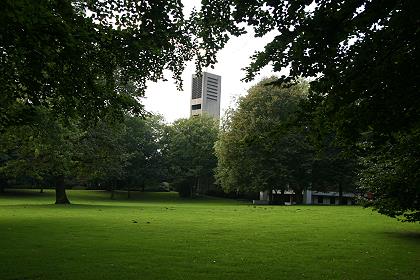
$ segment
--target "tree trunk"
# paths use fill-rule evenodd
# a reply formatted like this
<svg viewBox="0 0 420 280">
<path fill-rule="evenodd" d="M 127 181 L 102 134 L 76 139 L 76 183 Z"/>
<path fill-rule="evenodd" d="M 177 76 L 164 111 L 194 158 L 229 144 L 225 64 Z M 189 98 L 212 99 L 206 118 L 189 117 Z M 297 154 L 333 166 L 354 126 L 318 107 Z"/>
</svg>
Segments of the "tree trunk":
<svg viewBox="0 0 420 280">
<path fill-rule="evenodd" d="M 127 193 L 127 199 L 130 199 L 131 195 L 130 194 L 130 188 L 128 188 Z"/>
<path fill-rule="evenodd" d="M 7 188 L 7 180 L 3 179 L 0 178 L 0 193 L 4 193 L 5 191 L 6 186 Z"/>
<path fill-rule="evenodd" d="M 55 204 L 70 204 L 70 202 L 67 197 L 65 187 L 64 176 L 62 175 L 55 177 L 55 186 L 56 200 Z"/>
<path fill-rule="evenodd" d="M 284 205 L 285 201 L 285 190 L 283 189 L 281 189 L 281 193 L 280 202 L 281 205 Z"/>
<path fill-rule="evenodd" d="M 272 204 L 273 204 L 273 190 L 269 190 L 268 193 L 268 198 L 269 202 L 267 203 Z"/>
<path fill-rule="evenodd" d="M 110 189 L 111 193 L 110 199 L 113 200 L 115 199 L 115 196 L 114 187 L 111 187 L 111 191 Z"/>
<path fill-rule="evenodd" d="M 43 193 L 43 187 L 40 188 L 40 193 Z"/>
<path fill-rule="evenodd" d="M 295 200 L 296 204 L 302 204 L 303 199 L 302 192 L 302 188 L 301 190 L 299 186 L 295 192 Z"/>
<path fill-rule="evenodd" d="M 197 191 L 198 193 L 200 190 L 200 180 L 198 176 L 197 181 L 196 188 L 195 188 Z"/>
<path fill-rule="evenodd" d="M 116 180 L 115 182 L 115 180 L 111 180 L 110 182 L 109 191 L 111 192 L 110 197 L 111 200 L 114 200 L 115 198 Z"/>
<path fill-rule="evenodd" d="M 343 190 L 341 182 L 338 184 L 339 192 L 339 205 L 343 205 Z"/>
</svg>

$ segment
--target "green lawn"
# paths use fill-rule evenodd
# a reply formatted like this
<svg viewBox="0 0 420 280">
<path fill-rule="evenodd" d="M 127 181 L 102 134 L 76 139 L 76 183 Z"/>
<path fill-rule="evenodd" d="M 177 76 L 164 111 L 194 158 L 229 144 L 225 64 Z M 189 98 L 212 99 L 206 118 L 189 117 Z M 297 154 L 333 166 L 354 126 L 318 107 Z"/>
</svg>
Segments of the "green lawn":
<svg viewBox="0 0 420 280">
<path fill-rule="evenodd" d="M 66 206 L 52 204 L 54 200 L 52 191 L 43 194 L 33 193 L 0 195 L 0 279 L 197 279 L 420 279 L 420 225 L 402 223 L 357 206 L 255 206 L 230 200 L 218 199 L 180 200 L 175 193 L 136 193 L 130 201 L 122 193 L 112 202 L 106 192 L 84 191 L 69 191 L 69 197 L 74 204 Z"/>
</svg>

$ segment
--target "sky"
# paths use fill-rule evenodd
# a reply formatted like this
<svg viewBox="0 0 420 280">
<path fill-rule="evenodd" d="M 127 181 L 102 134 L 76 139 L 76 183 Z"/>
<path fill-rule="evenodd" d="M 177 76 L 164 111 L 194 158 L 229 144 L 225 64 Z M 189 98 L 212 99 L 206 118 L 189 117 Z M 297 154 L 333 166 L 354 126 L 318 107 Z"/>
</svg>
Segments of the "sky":
<svg viewBox="0 0 420 280">
<path fill-rule="evenodd" d="M 229 40 L 224 49 L 219 52 L 217 57 L 218 63 L 214 65 L 214 69 L 209 68 L 204 70 L 221 76 L 221 116 L 229 106 L 234 106 L 234 100 L 241 96 L 246 95 L 248 89 L 263 78 L 274 74 L 271 66 L 266 66 L 252 82 L 246 83 L 240 80 L 245 77 L 245 73 L 242 69 L 250 64 L 251 60 L 250 58 L 256 51 L 263 50 L 265 45 L 273 39 L 276 34 L 270 33 L 261 38 L 254 38 L 253 33 L 252 31 L 239 37 L 234 37 Z M 162 115 L 165 119 L 165 121 L 170 123 L 180 118 L 188 118 L 190 113 L 191 83 L 192 76 L 195 72 L 195 65 L 193 60 L 186 64 L 186 67 L 182 76 L 183 82 L 183 91 L 178 91 L 175 84 L 174 80 L 170 78 L 170 73 L 164 77 L 169 81 L 148 82 L 145 97 L 141 102 L 145 105 L 145 109 L 150 112 Z M 201 1 L 183 0 L 184 6 L 184 14 L 188 14 L 192 7 Z"/>
</svg>

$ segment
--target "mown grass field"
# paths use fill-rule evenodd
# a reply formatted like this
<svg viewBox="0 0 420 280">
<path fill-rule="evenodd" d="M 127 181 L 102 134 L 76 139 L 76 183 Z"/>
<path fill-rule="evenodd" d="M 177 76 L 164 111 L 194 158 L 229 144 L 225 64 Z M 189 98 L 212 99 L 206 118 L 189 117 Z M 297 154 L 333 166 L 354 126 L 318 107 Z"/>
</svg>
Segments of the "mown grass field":
<svg viewBox="0 0 420 280">
<path fill-rule="evenodd" d="M 212 279 L 420 279 L 420 225 L 402 223 L 357 206 L 255 206 L 230 200 L 209 198 L 191 201 L 179 199 L 175 193 L 136 193 L 129 201 L 122 193 L 112 202 L 107 192 L 87 191 L 69 191 L 69 197 L 73 205 L 53 205 L 53 192 L 42 193 L 30 192 L 0 195 L 0 279 Z"/>
</svg>

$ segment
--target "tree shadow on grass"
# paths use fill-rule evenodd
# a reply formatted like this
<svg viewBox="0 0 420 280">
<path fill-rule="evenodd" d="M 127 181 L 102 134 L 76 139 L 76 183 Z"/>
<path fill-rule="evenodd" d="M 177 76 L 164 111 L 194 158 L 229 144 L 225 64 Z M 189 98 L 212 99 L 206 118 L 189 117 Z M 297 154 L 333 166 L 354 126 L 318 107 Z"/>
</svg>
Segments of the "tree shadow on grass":
<svg viewBox="0 0 420 280">
<path fill-rule="evenodd" d="M 32 197 L 47 196 L 51 196 L 55 194 L 51 192 L 53 190 L 46 189 L 45 188 L 43 192 L 40 192 L 40 189 L 5 189 L 4 192 L 0 193 L 0 197 Z"/>
<path fill-rule="evenodd" d="M 33 204 L 29 203 L 16 204 L 4 205 L 0 205 L 4 209 L 13 208 L 17 208 L 26 209 L 24 208 L 33 209 L 75 209 L 73 210 L 82 209 L 92 209 L 100 211 L 107 209 L 118 208 L 137 208 L 141 209 L 142 205 L 119 205 L 107 204 L 103 204 L 91 203 L 93 204 L 86 203 L 82 203 L 60 204 L 56 204 L 52 202 L 48 202 L 44 203 Z"/>
<path fill-rule="evenodd" d="M 397 232 L 384 232 L 384 234 L 393 238 L 408 240 L 413 241 L 420 242 L 420 231 L 401 231 Z"/>
<path fill-rule="evenodd" d="M 244 202 L 239 202 L 231 199 L 210 197 L 206 196 L 199 196 L 192 198 L 182 198 L 175 192 L 151 192 L 131 191 L 129 197 L 127 191 L 114 191 L 114 199 L 111 199 L 111 192 L 104 190 L 67 190 L 67 195 L 72 205 L 87 205 L 91 204 L 94 206 L 100 205 L 131 206 L 138 206 L 139 204 L 166 204 L 170 205 L 174 204 L 193 205 L 204 204 L 233 205 L 244 204 Z M 36 189 L 8 189 L 4 194 L 0 195 L 1 205 L 15 205 L 19 204 L 24 205 L 38 204 L 50 205 L 55 202 L 55 195 L 54 190 L 49 189 L 41 193 Z"/>
</svg>

